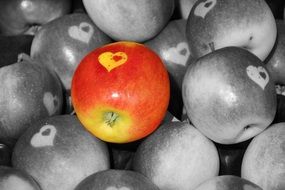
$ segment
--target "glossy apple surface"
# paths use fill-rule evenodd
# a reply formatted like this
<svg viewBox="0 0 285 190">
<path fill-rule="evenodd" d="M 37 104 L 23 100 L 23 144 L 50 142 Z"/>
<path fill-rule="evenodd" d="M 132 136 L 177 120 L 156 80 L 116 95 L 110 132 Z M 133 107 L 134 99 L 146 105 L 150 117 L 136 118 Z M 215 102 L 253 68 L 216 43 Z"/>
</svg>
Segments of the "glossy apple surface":
<svg viewBox="0 0 285 190">
<path fill-rule="evenodd" d="M 0 189 L 3 190 L 14 190 L 18 189 L 25 190 L 42 190 L 38 184 L 34 179 L 34 178 L 24 171 L 15 168 L 3 166 L 0 166 Z"/>
<path fill-rule="evenodd" d="M 170 84 L 167 70 L 163 63 L 157 54 L 145 46 L 141 44 L 133 42 L 122 41 L 109 44 L 96 49 L 87 55 L 81 62 L 77 68 L 73 76 L 71 92 L 72 102 L 76 113 L 83 125 L 93 134 L 104 141 L 122 143 L 126 143 L 140 139 L 148 135 L 156 129 L 162 121 L 166 113 L 169 101 L 170 93 Z"/>
<path fill-rule="evenodd" d="M 242 160 L 241 176 L 245 179 L 249 180 L 258 185 L 263 189 L 280 190 L 285 188 L 285 175 L 284 177 L 285 169 L 285 160 L 284 162 L 285 151 L 284 147 L 285 141 L 284 137 L 285 133 L 285 123 L 278 123 L 270 126 L 266 130 L 255 137 L 254 138 L 249 145 L 244 155 L 243 162 Z"/>
<path fill-rule="evenodd" d="M 33 35 L 37 32 L 37 28 L 44 24 L 61 16 L 67 14 L 71 11 L 71 0 L 0 0 L 0 33 L 3 35 L 13 35 L 28 34 Z"/>
<path fill-rule="evenodd" d="M 12 154 L 12 167 L 25 171 L 35 179 L 43 189 L 66 190 L 74 189 L 76 185 L 86 177 L 94 173 L 102 170 L 109 169 L 110 165 L 109 160 L 109 153 L 106 144 L 86 131 L 75 115 L 61 115 L 47 118 L 35 123 L 20 137 L 16 144 Z"/>
<path fill-rule="evenodd" d="M 151 182 L 151 180 L 139 173 L 134 171 L 126 170 L 111 169 L 109 170 L 101 171 L 96 173 L 89 176 L 80 183 L 75 189 L 76 190 L 95 190 L 93 189 L 100 190 L 128 190 L 132 189 L 141 190 L 159 190 L 159 189 L 156 185 Z"/>
<path fill-rule="evenodd" d="M 101 30 L 107 34 L 113 39 L 117 41 L 126 40 L 131 41 L 142 42 L 154 37 L 156 35 L 163 29 L 170 19 L 173 13 L 175 6 L 174 0 L 135 0 L 102 0 L 98 1 L 88 0 L 83 0 L 84 6 L 87 12 L 94 22 Z"/>
<path fill-rule="evenodd" d="M 150 179 L 161 189 L 173 189 L 186 190 L 193 189 L 202 182 L 213 177 L 218 175 L 219 169 L 219 158 L 217 150 L 214 144 L 194 127 L 186 122 L 181 122 L 170 122 L 162 125 L 153 133 L 144 140 L 139 146 L 133 158 L 133 170 L 141 173 Z"/>
<path fill-rule="evenodd" d="M 189 42 L 190 50 L 194 57 L 198 58 L 215 50 L 218 49 L 229 46 L 236 46 L 244 48 L 250 51 L 262 60 L 263 60 L 267 57 L 274 45 L 276 38 L 277 31 L 274 17 L 270 9 L 264 0 L 238 0 L 240 1 L 232 0 L 198 0 L 191 10 L 187 23 L 187 37 Z"/>
<path fill-rule="evenodd" d="M 285 75 L 284 77 L 285 69 L 285 50 L 284 52 L 285 44 L 285 21 L 283 20 L 276 20 L 277 27 L 277 31 L 278 33 L 276 43 L 271 53 L 265 61 L 266 66 L 275 82 L 275 83 L 283 85 L 285 85 Z"/>
<path fill-rule="evenodd" d="M 169 106 L 168 110 L 175 116 L 180 119 L 182 114 L 183 103 L 182 99 L 181 88 L 184 75 L 187 67 L 190 63 L 191 57 L 185 31 L 186 29 L 186 23 L 187 21 L 183 19 L 173 20 L 169 22 L 166 26 L 157 36 L 146 42 L 144 44 L 149 47 L 153 50 L 159 55 L 166 67 L 169 74 L 171 85 L 171 94 Z"/>
<path fill-rule="evenodd" d="M 214 177 L 209 180 L 206 181 L 201 184 L 196 188 L 193 190 L 263 190 L 262 188 L 248 180 L 241 178 L 237 176 L 231 175 L 221 175 L 223 176 L 218 176 Z"/>
<path fill-rule="evenodd" d="M 187 114 L 191 122 L 205 135 L 214 141 L 223 144 L 232 144 L 241 142 L 249 139 L 261 132 L 270 125 L 274 118 L 276 111 L 276 92 L 274 83 L 268 71 L 258 57 L 246 50 L 236 47 L 227 47 L 215 51 L 202 57 L 188 67 L 183 83 L 182 92 L 183 100 Z"/>
<path fill-rule="evenodd" d="M 22 58 L 18 62 L 0 68 L 0 93 L 1 91 L 0 100 L 1 105 L 0 110 L 0 140 L 8 145 L 12 145 L 27 128 L 29 125 L 38 120 L 50 116 L 60 114 L 62 107 L 62 88 L 59 80 L 55 74 L 44 67 L 36 63 L 32 60 L 28 58 Z"/>
</svg>

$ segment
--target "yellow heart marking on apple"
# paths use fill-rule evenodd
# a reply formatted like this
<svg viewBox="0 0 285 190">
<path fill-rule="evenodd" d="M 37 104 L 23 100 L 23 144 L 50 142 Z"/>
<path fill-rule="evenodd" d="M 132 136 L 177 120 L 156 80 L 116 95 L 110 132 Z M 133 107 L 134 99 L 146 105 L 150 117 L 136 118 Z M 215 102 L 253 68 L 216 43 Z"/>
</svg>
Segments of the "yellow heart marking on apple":
<svg viewBox="0 0 285 190">
<path fill-rule="evenodd" d="M 106 190 L 130 190 L 130 188 L 126 187 L 122 187 L 118 188 L 113 186 L 106 188 Z"/>
<path fill-rule="evenodd" d="M 48 113 L 50 116 L 54 114 L 57 110 L 59 106 L 59 99 L 56 95 L 55 97 L 51 92 L 45 92 L 43 98 L 43 103 L 48 112 Z"/>
<path fill-rule="evenodd" d="M 78 25 L 80 26 L 71 26 L 68 30 L 68 35 L 74 39 L 78 40 L 85 43 L 89 43 L 90 39 L 91 39 L 94 32 L 94 29 L 92 25 L 86 22 L 83 22 Z"/>
<path fill-rule="evenodd" d="M 190 55 L 189 47 L 187 43 L 185 42 L 179 42 L 176 47 L 172 47 L 167 50 L 164 55 L 165 59 L 177 64 L 185 66 Z"/>
<path fill-rule="evenodd" d="M 118 52 L 114 53 L 110 52 L 105 52 L 101 54 L 100 54 L 98 58 L 99 63 L 107 69 L 109 73 L 112 69 L 113 69 L 123 64 L 127 61 L 128 57 L 126 53 L 122 52 Z"/>
<path fill-rule="evenodd" d="M 197 16 L 199 16 L 203 18 L 204 19 L 207 14 L 216 4 L 217 0 L 207 0 L 204 2 L 202 2 L 198 5 L 196 7 L 194 11 L 194 14 Z"/>
<path fill-rule="evenodd" d="M 57 132 L 55 126 L 51 125 L 44 125 L 40 130 L 39 132 L 33 135 L 30 142 L 33 147 L 40 147 L 53 146 L 54 144 L 54 139 Z"/>
<path fill-rule="evenodd" d="M 247 74 L 251 80 L 252 80 L 257 84 L 264 90 L 266 85 L 268 84 L 269 80 L 269 76 L 267 72 L 264 67 L 260 66 L 256 67 L 251 65 L 246 68 L 246 70 Z"/>
</svg>

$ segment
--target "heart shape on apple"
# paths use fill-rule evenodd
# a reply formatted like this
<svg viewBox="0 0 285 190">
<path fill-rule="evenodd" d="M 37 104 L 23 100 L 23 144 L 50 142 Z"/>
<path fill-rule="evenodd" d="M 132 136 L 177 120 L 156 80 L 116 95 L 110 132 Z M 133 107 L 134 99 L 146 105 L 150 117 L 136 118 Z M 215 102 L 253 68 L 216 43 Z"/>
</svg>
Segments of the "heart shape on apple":
<svg viewBox="0 0 285 190">
<path fill-rule="evenodd" d="M 189 47 L 187 43 L 185 42 L 179 42 L 176 47 L 172 47 L 167 50 L 166 51 L 165 56 L 166 54 L 165 58 L 174 63 L 177 64 L 184 66 L 186 66 L 187 61 L 190 55 Z"/>
<path fill-rule="evenodd" d="M 104 67 L 110 72 L 113 69 L 125 63 L 127 63 L 126 62 L 128 58 L 127 54 L 123 52 L 118 52 L 114 53 L 110 52 L 105 52 L 101 54 L 100 54 L 98 58 L 99 63 Z"/>
<path fill-rule="evenodd" d="M 265 69 L 264 67 L 260 66 L 256 67 L 252 65 L 249 65 L 246 69 L 247 74 L 251 80 L 252 80 L 256 83 L 264 90 L 265 86 L 267 85 L 269 81 L 269 77 L 268 73 Z"/>
<path fill-rule="evenodd" d="M 194 10 L 194 14 L 197 16 L 199 16 L 203 18 L 205 18 L 205 17 L 210 10 L 216 5 L 217 1 L 218 0 L 207 0 L 204 2 L 200 2 L 202 3 L 198 4 Z"/>
<path fill-rule="evenodd" d="M 85 43 L 89 43 L 91 38 L 92 38 L 94 31 L 94 29 L 92 25 L 86 22 L 83 22 L 78 25 L 80 26 L 71 26 L 68 30 L 68 32 L 69 36 L 77 40 L 81 41 Z"/>
<path fill-rule="evenodd" d="M 112 187 L 109 187 L 105 190 L 131 190 L 127 187 L 123 187 L 117 188 L 119 187 L 110 186 Z"/>
<path fill-rule="evenodd" d="M 50 125 L 44 125 L 40 130 L 38 133 L 34 134 L 34 136 L 32 137 L 30 142 L 33 147 L 40 147 L 53 146 L 54 144 L 54 139 L 57 131 L 55 127 L 56 126 Z"/>
</svg>

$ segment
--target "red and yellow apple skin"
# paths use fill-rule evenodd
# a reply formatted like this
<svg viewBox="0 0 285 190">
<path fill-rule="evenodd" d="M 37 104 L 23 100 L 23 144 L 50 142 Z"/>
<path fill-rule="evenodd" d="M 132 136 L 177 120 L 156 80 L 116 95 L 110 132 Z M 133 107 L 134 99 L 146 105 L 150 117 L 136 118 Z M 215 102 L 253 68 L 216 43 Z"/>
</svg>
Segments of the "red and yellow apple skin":
<svg viewBox="0 0 285 190">
<path fill-rule="evenodd" d="M 169 102 L 170 94 L 170 86 L 169 77 L 166 69 L 159 56 L 150 49 L 143 45 L 135 42 L 122 41 L 109 44 L 96 49 L 85 56 L 75 71 L 72 82 L 71 91 L 71 95 L 74 109 L 79 119 L 88 130 L 97 137 L 104 141 L 116 143 L 125 143 L 134 141 L 142 138 L 153 132 L 160 124 L 166 113 Z"/>
</svg>

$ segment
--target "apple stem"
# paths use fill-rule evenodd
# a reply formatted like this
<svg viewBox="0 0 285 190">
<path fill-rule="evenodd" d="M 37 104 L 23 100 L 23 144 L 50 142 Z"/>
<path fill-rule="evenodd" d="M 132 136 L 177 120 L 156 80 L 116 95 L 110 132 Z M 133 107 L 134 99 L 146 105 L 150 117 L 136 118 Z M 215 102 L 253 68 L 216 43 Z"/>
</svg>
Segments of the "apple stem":
<svg viewBox="0 0 285 190">
<path fill-rule="evenodd" d="M 105 115 L 105 119 L 107 124 L 111 127 L 113 127 L 114 124 L 116 120 L 119 116 L 117 113 L 113 112 L 107 112 Z"/>
</svg>

